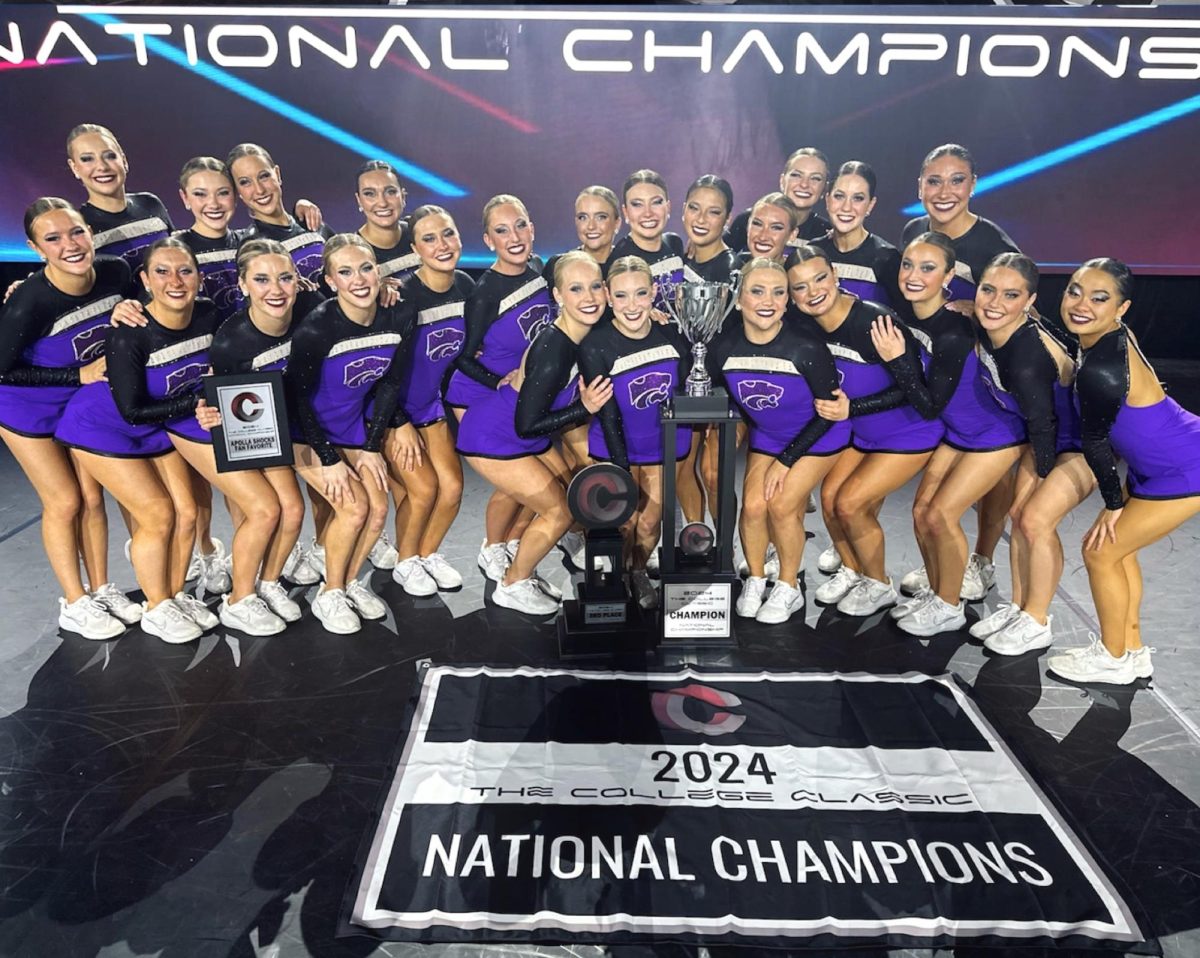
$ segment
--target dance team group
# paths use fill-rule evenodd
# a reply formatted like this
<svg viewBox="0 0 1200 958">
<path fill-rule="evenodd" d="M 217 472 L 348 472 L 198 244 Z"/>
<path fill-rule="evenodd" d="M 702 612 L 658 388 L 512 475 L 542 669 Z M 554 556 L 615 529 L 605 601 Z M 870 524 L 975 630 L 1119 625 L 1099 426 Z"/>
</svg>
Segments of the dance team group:
<svg viewBox="0 0 1200 958">
<path fill-rule="evenodd" d="M 997 225 L 971 211 L 976 164 L 961 145 L 938 146 L 923 160 L 917 188 L 927 214 L 906 224 L 899 249 L 867 230 L 877 182 L 870 165 L 853 160 L 834 170 L 819 149 L 797 149 L 772 191 L 737 216 L 729 183 L 703 175 L 684 194 L 681 236 L 665 231 L 672 209 L 663 177 L 647 169 L 630 175 L 620 193 L 590 185 L 574 202 L 579 248 L 540 262 L 526 205 L 507 194 L 482 207 L 483 240 L 497 259 L 475 282 L 459 269 L 461 230 L 444 208 L 424 204 L 405 216 L 406 191 L 388 163 L 366 162 L 353 187 L 364 220 L 356 232 L 332 233 L 313 204 L 284 205 L 281 170 L 262 146 L 239 144 L 226 159 L 192 158 L 180 174 L 180 197 L 194 223 L 178 232 L 157 196 L 126 191 L 127 158 L 109 129 L 85 123 L 67 137 L 68 166 L 88 193 L 82 206 L 45 196 L 27 207 L 24 232 L 45 266 L 11 290 L 0 316 L 0 434 L 41 497 L 43 544 L 62 591 L 59 626 L 90 639 L 113 638 L 133 623 L 168 642 L 187 642 L 219 624 L 254 635 L 274 635 L 303 614 L 286 585 L 318 585 L 310 607 L 327 631 L 347 635 L 388 610 L 359 572 L 369 560 L 415 597 L 463 585 L 439 549 L 461 506 L 463 458 L 492 486 L 478 566 L 495 583 L 490 602 L 535 616 L 557 612 L 562 596 L 536 569 L 557 544 L 580 566 L 583 546 L 564 496 L 572 472 L 595 460 L 629 468 L 642 494 L 625 534 L 631 585 L 640 604 L 654 606 L 662 467 L 676 468 L 679 508 L 694 522 L 715 499 L 716 436 L 680 430 L 674 462 L 664 463 L 659 413 L 688 376 L 691 349 L 663 306 L 680 282 L 739 282 L 737 307 L 708 349 L 709 372 L 741 412 L 748 451 L 738 519 L 746 570 L 736 614 L 782 624 L 805 605 L 799 583 L 806 505 L 816 491 L 832 547 L 820 556 L 816 600 L 853 617 L 887 610 L 905 633 L 927 637 L 966 628 L 965 602 L 981 600 L 994 582 L 993 552 L 1011 518 L 1012 599 L 969 628 L 992 652 L 1013 656 L 1052 645 L 1050 603 L 1064 568 L 1058 524 L 1098 486 L 1105 506 L 1082 542 L 1102 635 L 1048 660 L 1051 671 L 1070 681 L 1128 683 L 1153 673 L 1138 627 L 1142 582 L 1136 553 L 1200 511 L 1200 421 L 1168 398 L 1123 320 L 1132 299 L 1131 271 L 1110 257 L 1086 261 L 1069 280 L 1056 326 L 1036 311 L 1038 270 Z M 210 435 L 221 415 L 203 401 L 204 375 L 284 369 L 295 466 L 218 473 Z M 886 496 L 919 477 L 912 518 L 924 565 L 893 584 L 878 516 Z M 131 538 L 126 550 L 145 601 L 135 604 L 109 580 L 105 489 L 118 501 Z M 235 530 L 229 554 L 209 531 L 214 487 L 225 499 Z M 299 480 L 307 487 L 316 535 L 309 548 L 298 544 L 306 504 Z M 978 540 L 970 549 L 960 519 L 977 506 Z M 184 583 L 223 595 L 217 615 Z M 253 219 L 247 230 L 229 227 L 239 198 Z M 395 546 L 382 533 L 395 500 Z"/>
</svg>

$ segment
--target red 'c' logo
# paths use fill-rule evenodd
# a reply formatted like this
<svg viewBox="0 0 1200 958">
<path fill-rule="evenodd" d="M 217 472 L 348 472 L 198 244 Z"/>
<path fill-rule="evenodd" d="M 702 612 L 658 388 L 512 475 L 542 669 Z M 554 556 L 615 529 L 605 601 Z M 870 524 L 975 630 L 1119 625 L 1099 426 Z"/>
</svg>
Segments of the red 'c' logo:
<svg viewBox="0 0 1200 958">
<path fill-rule="evenodd" d="M 260 418 L 264 412 L 264 404 L 261 396 L 254 392 L 247 391 L 237 394 L 230 405 L 230 409 L 234 417 L 244 422 L 252 422 Z"/>
<path fill-rule="evenodd" d="M 720 707 L 730 707 L 742 705 L 740 699 L 731 693 L 697 684 L 691 684 L 679 688 L 651 693 L 651 705 L 654 716 L 662 727 L 690 731 L 709 736 L 716 736 L 735 732 L 746 722 L 746 716 L 723 711 Z M 688 698 L 696 699 L 714 707 L 714 712 L 707 721 L 701 721 L 688 716 L 683 709 Z"/>
</svg>

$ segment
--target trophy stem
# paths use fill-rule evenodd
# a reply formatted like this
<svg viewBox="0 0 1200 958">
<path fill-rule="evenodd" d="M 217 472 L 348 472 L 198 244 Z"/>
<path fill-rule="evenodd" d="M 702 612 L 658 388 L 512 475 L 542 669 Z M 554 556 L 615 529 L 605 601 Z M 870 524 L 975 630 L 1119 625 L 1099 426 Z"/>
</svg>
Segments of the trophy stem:
<svg viewBox="0 0 1200 958">
<path fill-rule="evenodd" d="M 711 395 L 712 387 L 712 382 L 705 365 L 707 350 L 706 343 L 697 342 L 692 345 L 693 366 L 686 381 L 686 391 L 688 396 L 703 397 Z"/>
</svg>

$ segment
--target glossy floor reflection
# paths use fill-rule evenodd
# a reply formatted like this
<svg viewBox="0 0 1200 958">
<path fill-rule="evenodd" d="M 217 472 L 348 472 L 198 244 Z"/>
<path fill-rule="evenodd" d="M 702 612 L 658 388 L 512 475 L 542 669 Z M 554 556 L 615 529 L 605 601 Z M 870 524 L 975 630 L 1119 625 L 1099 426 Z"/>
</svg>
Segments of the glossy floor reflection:
<svg viewBox="0 0 1200 958">
<path fill-rule="evenodd" d="M 0 656 L 0 955 L 190 958 L 194 956 L 345 956 L 480 953 L 600 955 L 602 948 L 417 947 L 336 935 L 361 838 L 370 827 L 404 730 L 405 710 L 422 659 L 454 663 L 557 663 L 554 628 L 483 603 L 482 580 L 474 570 L 483 490 L 469 479 L 469 500 L 446 553 L 469 578 L 462 593 L 414 601 L 379 573 L 374 581 L 393 614 L 350 638 L 330 637 L 309 617 L 278 637 L 258 639 L 218 631 L 189 646 L 168 646 L 135 630 L 116 642 L 92 643 L 58 634 L 53 622 L 54 590 L 40 553 L 37 525 L 13 532 L 37 510 L 7 461 L 0 472 L 11 492 L 0 511 L 0 615 L 6 623 Z M 956 672 L 972 687 L 984 712 L 1107 864 L 1143 924 L 1173 957 L 1200 955 L 1200 745 L 1188 725 L 1197 701 L 1194 635 L 1182 596 L 1165 608 L 1151 572 L 1147 592 L 1159 673 L 1151 686 L 1080 689 L 1047 678 L 1042 657 L 994 658 L 964 633 L 923 642 L 902 635 L 883 614 L 856 621 L 810 605 L 806 623 L 741 627 L 738 651 L 687 658 L 717 667 Z M 1082 644 L 1091 607 L 1082 573 L 1071 566 L 1057 606 L 1059 645 Z M 1200 554 L 1191 528 L 1151 552 L 1163 576 L 1182 576 Z M 903 523 L 908 499 L 900 494 L 884 513 L 898 572 L 912 551 Z M 704 948 L 610 949 L 617 955 L 690 955 Z M 568 575 L 556 556 L 544 568 L 561 583 Z M 716 953 L 745 958 L 751 949 L 712 949 Z M 815 582 L 815 550 L 806 563 Z M 983 953 L 958 948 L 960 958 Z"/>
</svg>

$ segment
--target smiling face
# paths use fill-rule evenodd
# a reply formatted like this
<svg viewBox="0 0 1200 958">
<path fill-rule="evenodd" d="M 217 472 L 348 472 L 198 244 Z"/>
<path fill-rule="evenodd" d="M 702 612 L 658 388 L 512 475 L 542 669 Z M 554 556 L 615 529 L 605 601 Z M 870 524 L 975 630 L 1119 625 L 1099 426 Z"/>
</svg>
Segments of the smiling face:
<svg viewBox="0 0 1200 958">
<path fill-rule="evenodd" d="M 828 312 L 834 305 L 838 297 L 837 277 L 832 265 L 824 258 L 815 258 L 795 264 L 787 273 L 788 287 L 792 301 L 800 311 L 810 316 L 818 317 Z"/>
<path fill-rule="evenodd" d="M 982 328 L 990 334 L 995 334 L 1020 325 L 1028 318 L 1028 312 L 1036 298 L 1036 293 L 1029 292 L 1025 278 L 1016 270 L 1006 267 L 993 267 L 985 270 L 976 292 L 975 305 L 976 318 Z"/>
<path fill-rule="evenodd" d="M 279 167 L 268 164 L 263 157 L 255 155 L 246 155 L 235 160 L 230 168 L 238 196 L 253 216 L 260 218 L 277 217 L 283 214 L 282 182 Z"/>
<path fill-rule="evenodd" d="M 75 138 L 71 143 L 68 164 L 74 175 L 84 186 L 90 196 L 118 197 L 123 194 L 128 168 L 128 161 L 119 144 L 109 136 L 97 133 L 85 133 Z"/>
<path fill-rule="evenodd" d="M 554 298 L 561 308 L 562 313 L 568 320 L 591 327 L 602 317 L 605 300 L 604 284 L 598 267 L 593 264 L 572 261 L 563 267 L 559 284 L 554 291 Z"/>
<path fill-rule="evenodd" d="M 94 253 L 92 233 L 77 211 L 62 209 L 52 209 L 34 219 L 31 225 L 33 239 L 28 241 L 28 245 L 43 258 L 49 268 L 71 276 L 81 277 L 87 275 L 93 267 Z"/>
<path fill-rule="evenodd" d="M 485 244 L 496 253 L 498 264 L 514 274 L 518 274 L 524 271 L 533 252 L 534 228 L 526 212 L 516 205 L 506 203 L 495 207 L 490 211 L 484 237 Z"/>
<path fill-rule="evenodd" d="M 745 278 L 741 284 L 738 301 L 745 325 L 770 335 L 781 326 L 788 301 L 788 278 L 781 270 L 765 269 L 754 269 Z"/>
<path fill-rule="evenodd" d="M 797 234 L 791 227 L 791 221 L 786 212 L 778 207 L 767 203 L 761 203 L 753 208 L 747 226 L 747 249 L 754 256 L 761 256 L 781 261 L 789 241 Z"/>
<path fill-rule="evenodd" d="M 780 189 L 801 211 L 808 213 L 815 207 L 825 193 L 828 181 L 828 168 L 818 157 L 803 155 L 796 158 L 788 167 L 780 177 Z"/>
<path fill-rule="evenodd" d="M 1081 267 L 1072 277 L 1063 295 L 1061 306 L 1061 317 L 1065 327 L 1077 335 L 1093 340 L 1102 336 L 1114 329 L 1129 309 L 1132 300 L 1124 299 L 1115 280 L 1109 273 L 1097 268 Z"/>
<path fill-rule="evenodd" d="M 581 246 L 590 253 L 598 253 L 606 251 L 612 246 L 616 232 L 620 225 L 621 219 L 616 210 L 600 197 L 584 194 L 577 199 L 575 205 L 575 226 Z"/>
<path fill-rule="evenodd" d="M 357 245 L 348 245 L 333 252 L 329 259 L 328 269 L 325 276 L 326 281 L 335 292 L 342 307 L 352 307 L 360 310 L 370 308 L 378 299 L 380 280 L 372 252 Z"/>
<path fill-rule="evenodd" d="M 209 170 L 201 170 L 190 175 L 180 193 L 183 203 L 195 219 L 195 228 L 210 236 L 224 236 L 236 206 L 236 197 L 232 183 L 223 174 Z"/>
<path fill-rule="evenodd" d="M 453 220 L 448 214 L 439 213 L 425 216 L 413 224 L 412 248 L 420 257 L 424 267 L 437 272 L 452 272 L 456 269 L 462 249 L 461 239 Z"/>
<path fill-rule="evenodd" d="M 635 240 L 647 244 L 657 243 L 665 230 L 670 214 L 670 203 L 664 191 L 659 187 L 651 183 L 638 183 L 631 187 L 625 196 L 623 213 L 630 230 L 630 234 Z"/>
<path fill-rule="evenodd" d="M 685 201 L 682 222 L 686 237 L 694 247 L 701 248 L 721 243 L 724 229 L 730 212 L 726 205 L 724 196 L 719 190 L 709 187 L 699 187 L 691 192 Z"/>
<path fill-rule="evenodd" d="M 863 228 L 865 220 L 875 206 L 876 198 L 871 195 L 870 187 L 866 179 L 856 174 L 848 174 L 837 177 L 827 197 L 827 207 L 833 228 L 837 233 L 845 235 L 854 233 Z"/>
<path fill-rule="evenodd" d="M 404 211 L 406 199 L 406 192 L 401 186 L 394 173 L 384 170 L 372 170 L 361 175 L 358 180 L 358 188 L 355 195 L 357 202 L 368 222 L 382 229 L 391 230 L 396 228 Z"/>
<path fill-rule="evenodd" d="M 608 302 L 613 310 L 615 326 L 625 335 L 637 338 L 649 331 L 656 287 L 649 275 L 639 270 L 631 270 L 610 279 L 607 289 Z"/>
<path fill-rule="evenodd" d="M 289 316 L 296 300 L 298 279 L 294 264 L 290 256 L 270 253 L 256 256 L 247 263 L 244 274 L 239 280 L 239 287 L 248 300 L 252 313 L 267 319 L 279 321 Z"/>
<path fill-rule="evenodd" d="M 143 283 L 153 302 L 173 312 L 181 312 L 193 306 L 200 287 L 200 275 L 192 257 L 183 250 L 168 247 L 155 251 L 142 269 L 141 274 Z"/>
<path fill-rule="evenodd" d="M 943 288 L 953 276 L 953 265 L 947 265 L 944 251 L 928 243 L 914 243 L 905 250 L 902 256 L 898 279 L 901 291 L 907 301 L 914 303 L 928 302 L 936 299 L 939 303 L 944 299 Z"/>
<path fill-rule="evenodd" d="M 971 172 L 970 166 L 964 159 L 951 155 L 945 155 L 930 162 L 923 168 L 918 185 L 918 196 L 930 218 L 931 224 L 940 229 L 956 224 L 970 215 L 969 201 L 976 184 L 976 178 Z"/>
</svg>

